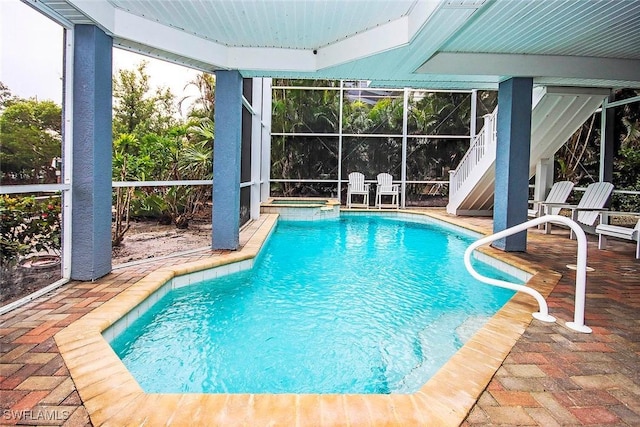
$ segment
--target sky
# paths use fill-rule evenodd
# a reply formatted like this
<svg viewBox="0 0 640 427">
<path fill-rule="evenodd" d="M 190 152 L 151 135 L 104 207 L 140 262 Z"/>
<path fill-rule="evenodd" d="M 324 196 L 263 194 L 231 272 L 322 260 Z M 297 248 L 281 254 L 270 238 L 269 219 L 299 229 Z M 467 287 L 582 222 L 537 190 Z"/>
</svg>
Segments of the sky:
<svg viewBox="0 0 640 427">
<path fill-rule="evenodd" d="M 41 100 L 48 99 L 60 104 L 62 96 L 63 28 L 29 6 L 18 0 L 0 0 L 0 79 L 10 90 L 12 94 L 24 98 L 36 97 Z M 187 82 L 194 79 L 198 72 L 184 67 L 114 48 L 113 55 L 113 69 L 114 75 L 118 69 L 134 69 L 143 59 L 148 61 L 147 71 L 152 87 L 169 87 L 178 100 L 186 95 L 196 95 L 198 91 L 190 87 L 185 94 L 184 88 Z"/>
</svg>

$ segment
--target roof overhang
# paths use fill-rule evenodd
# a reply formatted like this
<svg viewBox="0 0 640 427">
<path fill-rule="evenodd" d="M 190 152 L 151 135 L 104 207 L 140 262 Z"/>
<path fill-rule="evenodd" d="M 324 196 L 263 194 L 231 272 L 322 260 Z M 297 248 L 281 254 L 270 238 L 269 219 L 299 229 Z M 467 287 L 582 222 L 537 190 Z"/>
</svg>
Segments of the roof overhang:
<svg viewBox="0 0 640 427">
<path fill-rule="evenodd" d="M 23 0 L 69 24 L 95 24 L 113 37 L 115 46 L 205 71 L 237 69 L 245 76 L 371 80 L 380 85 L 453 89 L 496 88 L 500 81 L 514 76 L 533 77 L 535 83 L 608 87 L 640 87 L 640 1 L 604 2 L 596 0 L 516 2 L 508 0 L 351 0 L 266 0 L 261 2 L 224 0 L 182 1 L 114 0 Z"/>
</svg>

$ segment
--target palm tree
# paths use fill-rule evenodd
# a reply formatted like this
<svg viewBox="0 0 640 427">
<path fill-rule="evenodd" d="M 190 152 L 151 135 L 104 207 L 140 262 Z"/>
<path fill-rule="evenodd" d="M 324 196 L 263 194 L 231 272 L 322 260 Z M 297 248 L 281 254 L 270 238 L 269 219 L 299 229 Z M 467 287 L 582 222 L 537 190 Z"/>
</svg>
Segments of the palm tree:
<svg viewBox="0 0 640 427">
<path fill-rule="evenodd" d="M 185 86 L 185 90 L 191 86 L 195 87 L 200 94 L 194 99 L 194 96 L 186 96 L 181 99 L 178 104 L 178 108 L 182 111 L 182 106 L 185 101 L 193 99 L 191 107 L 188 115 L 192 117 L 209 118 L 214 121 L 215 101 L 215 75 L 204 73 L 204 72 L 196 76 L 194 80 L 188 82 Z"/>
</svg>

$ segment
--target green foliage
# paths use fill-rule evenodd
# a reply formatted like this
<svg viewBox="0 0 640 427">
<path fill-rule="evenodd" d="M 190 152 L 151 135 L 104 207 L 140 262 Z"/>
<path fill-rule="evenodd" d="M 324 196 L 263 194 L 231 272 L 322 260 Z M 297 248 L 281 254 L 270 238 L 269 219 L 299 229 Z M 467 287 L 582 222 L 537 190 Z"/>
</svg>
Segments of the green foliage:
<svg viewBox="0 0 640 427">
<path fill-rule="evenodd" d="M 215 106 L 215 76 L 211 74 L 203 73 L 196 76 L 195 79 L 187 83 L 186 88 L 191 86 L 197 89 L 199 94 L 193 102 L 188 115 L 192 118 L 200 119 L 202 118 L 214 120 Z M 181 109 L 184 102 L 194 97 L 187 96 L 182 98 L 179 102 L 178 106 Z"/>
<path fill-rule="evenodd" d="M 640 191 L 640 103 L 626 105 L 621 122 L 624 127 L 624 132 L 621 136 L 621 144 L 619 152 L 614 165 L 614 179 L 618 190 L 629 190 Z M 614 198 L 614 205 L 617 210 L 625 211 L 640 212 L 640 196 L 636 195 L 625 195 L 627 196 Z"/>
<path fill-rule="evenodd" d="M 338 138 L 326 133 L 339 133 L 340 91 L 325 88 L 339 87 L 339 82 L 290 80 L 273 83 L 287 87 L 273 90 L 272 131 L 278 133 L 314 133 L 314 135 L 276 136 L 272 137 L 272 176 L 287 179 L 336 179 L 338 166 Z M 342 131 L 345 135 L 342 141 L 342 179 L 351 171 L 358 170 L 370 179 L 380 172 L 388 172 L 399 178 L 401 171 L 403 108 L 403 93 L 399 91 L 385 91 L 354 87 L 345 89 L 342 116 Z M 446 176 L 447 169 L 456 167 L 469 144 L 468 138 L 463 138 L 470 132 L 470 93 L 416 92 L 409 94 L 408 126 L 410 135 L 460 135 L 459 139 L 408 138 L 408 162 L 412 179 L 427 179 Z M 285 195 L 304 194 L 312 195 L 314 191 L 298 183 L 282 183 L 275 191 Z M 484 92 L 481 97 L 487 107 L 495 104 L 495 92 Z M 315 187 L 321 194 L 330 194 L 321 184 Z M 321 87 L 321 89 L 303 90 L 299 86 Z M 367 134 L 381 135 L 378 137 L 358 137 Z"/>
<path fill-rule="evenodd" d="M 133 134 L 140 138 L 149 133 L 162 134 L 170 129 L 176 122 L 175 116 L 176 110 L 174 96 L 168 88 L 159 88 L 150 94 L 149 76 L 146 71 L 147 61 L 142 61 L 135 70 L 119 70 L 113 80 L 113 132 L 114 138 L 118 138 L 120 134 Z"/>
<path fill-rule="evenodd" d="M 2 184 L 56 183 L 56 170 L 52 166 L 52 159 L 61 156 L 61 130 L 62 112 L 60 107 L 50 100 L 40 101 L 33 99 L 23 99 L 11 97 L 7 89 L 3 85 L 2 108 L 0 118 L 0 150 L 1 180 Z"/>
<path fill-rule="evenodd" d="M 600 125 L 600 113 L 596 113 L 574 133 L 564 146 L 556 154 L 556 180 L 570 180 L 578 185 L 585 186 L 599 179 L 600 149 L 601 134 Z M 640 102 L 635 102 L 614 108 L 614 160 L 613 183 L 616 190 L 640 191 Z M 640 197 L 636 196 L 615 194 L 611 206 L 615 210 L 640 212 Z M 626 89 L 616 91 L 615 100 L 626 99 L 637 96 L 640 92 L 637 90 Z"/>
<path fill-rule="evenodd" d="M 28 255 L 43 251 L 59 253 L 61 247 L 60 198 L 50 198 L 46 200 L 37 200 L 33 197 L 11 197 L 7 195 L 0 195 L 0 266 L 3 271 L 10 269 L 22 258 Z"/>
<path fill-rule="evenodd" d="M 162 194 L 150 193 L 138 190 L 134 192 L 135 196 L 130 205 L 131 211 L 131 216 L 139 218 L 148 218 L 163 219 L 166 215 L 168 210 L 168 206 Z"/>
</svg>

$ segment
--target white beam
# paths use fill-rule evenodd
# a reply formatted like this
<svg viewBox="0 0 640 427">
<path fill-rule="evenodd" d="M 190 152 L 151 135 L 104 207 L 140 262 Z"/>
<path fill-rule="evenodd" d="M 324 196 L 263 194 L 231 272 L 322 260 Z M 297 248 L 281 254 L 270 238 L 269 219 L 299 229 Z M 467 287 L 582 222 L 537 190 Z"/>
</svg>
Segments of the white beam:
<svg viewBox="0 0 640 427">
<path fill-rule="evenodd" d="M 261 70 L 284 71 L 292 71 L 313 72 L 317 70 L 317 55 L 314 55 L 312 51 L 297 49 L 269 48 L 229 47 L 227 53 L 225 62 L 218 64 L 225 68 L 243 70 Z"/>
<path fill-rule="evenodd" d="M 395 20 L 355 35 L 317 50 L 317 68 L 320 69 L 334 66 L 403 46 L 409 43 L 409 20 L 406 16 Z"/>
<path fill-rule="evenodd" d="M 640 81 L 640 60 L 569 56 L 551 55 L 495 54 L 481 53 L 456 53 L 442 52 L 436 54 L 416 70 L 416 73 L 499 76 L 506 78 L 511 76 L 528 77 L 553 77 L 593 79 Z"/>
<path fill-rule="evenodd" d="M 218 65 L 221 68 L 228 69 L 228 48 L 215 42 L 209 41 L 186 32 L 157 23 L 118 9 L 115 12 L 114 37 L 130 40 L 171 53 L 200 61 Z"/>
<path fill-rule="evenodd" d="M 74 6 L 95 23 L 95 25 L 99 27 L 109 35 L 113 35 L 115 26 L 115 8 L 109 1 L 81 0 L 65 0 L 70 4 Z"/>
</svg>

